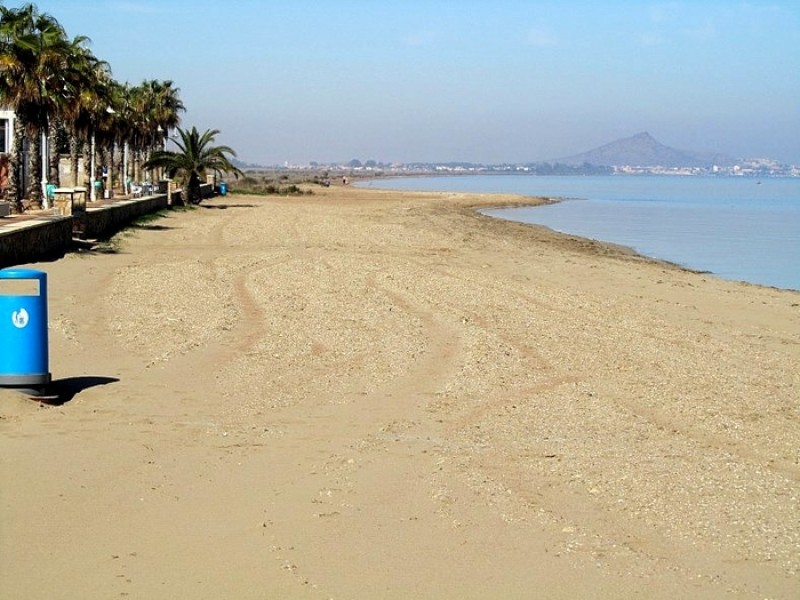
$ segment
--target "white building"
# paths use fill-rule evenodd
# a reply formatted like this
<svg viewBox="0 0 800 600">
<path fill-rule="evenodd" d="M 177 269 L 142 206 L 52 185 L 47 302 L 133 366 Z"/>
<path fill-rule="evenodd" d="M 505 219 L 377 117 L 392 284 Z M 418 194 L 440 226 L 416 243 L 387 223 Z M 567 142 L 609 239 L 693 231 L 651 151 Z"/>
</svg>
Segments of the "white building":
<svg viewBox="0 0 800 600">
<path fill-rule="evenodd" d="M 12 151 L 13 141 L 13 131 L 15 115 L 13 110 L 0 109 L 0 154 L 5 153 L 9 153 Z"/>
</svg>

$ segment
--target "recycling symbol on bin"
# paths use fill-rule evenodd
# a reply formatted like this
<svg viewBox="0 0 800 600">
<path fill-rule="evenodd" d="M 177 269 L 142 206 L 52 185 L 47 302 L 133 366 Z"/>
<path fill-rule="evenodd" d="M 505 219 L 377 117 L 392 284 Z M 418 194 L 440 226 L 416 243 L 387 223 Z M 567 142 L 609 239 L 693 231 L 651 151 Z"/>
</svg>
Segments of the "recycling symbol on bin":
<svg viewBox="0 0 800 600">
<path fill-rule="evenodd" d="M 17 328 L 21 329 L 26 327 L 29 321 L 29 315 L 27 311 L 23 308 L 18 311 L 14 311 L 11 316 L 13 325 Z"/>
</svg>

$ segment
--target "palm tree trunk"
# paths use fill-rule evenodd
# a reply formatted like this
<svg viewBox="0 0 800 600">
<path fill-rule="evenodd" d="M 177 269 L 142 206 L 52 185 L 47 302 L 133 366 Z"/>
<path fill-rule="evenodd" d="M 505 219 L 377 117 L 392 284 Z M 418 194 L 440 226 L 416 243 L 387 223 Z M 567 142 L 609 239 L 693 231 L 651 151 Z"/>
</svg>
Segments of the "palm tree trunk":
<svg viewBox="0 0 800 600">
<path fill-rule="evenodd" d="M 15 212 L 20 213 L 23 211 L 22 200 L 22 191 L 24 187 L 24 144 L 25 142 L 24 129 L 18 117 L 14 121 L 13 138 L 14 136 L 13 146 L 14 150 L 10 157 L 10 161 L 8 191 L 7 197 L 12 203 Z"/>
<path fill-rule="evenodd" d="M 109 190 L 113 192 L 115 188 L 114 184 L 115 176 L 117 173 L 117 159 L 119 154 L 117 151 L 117 146 L 116 142 L 112 141 L 110 151 L 110 158 L 108 172 L 108 182 Z"/>
<path fill-rule="evenodd" d="M 141 182 L 141 171 L 140 167 L 141 163 L 140 158 L 140 151 L 137 149 L 133 149 L 133 179 L 137 182 Z"/>
<path fill-rule="evenodd" d="M 58 187 L 61 187 L 60 176 L 60 155 L 57 144 L 58 125 L 53 118 L 48 127 L 48 142 L 49 154 L 48 177 L 48 182 L 54 184 Z"/>
<path fill-rule="evenodd" d="M 200 188 L 201 182 L 198 174 L 192 173 L 189 178 L 188 185 L 188 193 L 186 201 L 184 203 L 185 205 L 192 204 L 199 204 L 200 200 Z"/>
<path fill-rule="evenodd" d="M 71 187 L 79 187 L 79 165 L 80 143 L 76 135 L 72 134 L 70 136 L 70 168 L 72 176 Z"/>
<path fill-rule="evenodd" d="M 102 182 L 103 197 L 105 197 L 106 192 L 110 190 L 112 181 L 111 178 L 111 171 L 109 167 L 111 159 L 109 149 L 103 146 L 100 153 L 100 171 L 101 173 L 100 178 Z"/>
<path fill-rule="evenodd" d="M 38 209 L 42 209 L 42 181 L 41 177 L 42 169 L 41 142 L 41 136 L 39 130 L 34 130 L 29 137 L 29 153 L 30 171 L 28 179 L 28 186 L 26 195 L 31 203 L 31 208 Z"/>
<path fill-rule="evenodd" d="M 122 194 L 128 194 L 127 181 L 127 172 L 126 174 L 128 156 L 127 153 L 127 143 L 123 142 L 121 150 L 121 159 L 119 163 L 119 180 L 121 183 Z"/>
</svg>

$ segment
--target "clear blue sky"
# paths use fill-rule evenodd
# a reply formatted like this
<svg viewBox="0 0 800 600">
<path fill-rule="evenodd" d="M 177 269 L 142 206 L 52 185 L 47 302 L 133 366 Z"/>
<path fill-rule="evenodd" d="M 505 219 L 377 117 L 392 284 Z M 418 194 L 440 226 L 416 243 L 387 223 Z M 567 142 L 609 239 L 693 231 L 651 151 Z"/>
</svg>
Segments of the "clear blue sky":
<svg viewBox="0 0 800 600">
<path fill-rule="evenodd" d="M 119 0 L 43 0 L 34 4 L 59 19 L 70 37 L 80 34 L 90 37 L 94 54 L 110 63 L 115 79 L 135 83 L 151 78 L 174 80 L 187 108 L 182 124 L 222 130 L 219 141 L 233 146 L 243 161 L 269 164 L 359 160 L 510 162 L 545 160 L 573 154 L 646 130 L 666 145 L 686 150 L 728 153 L 735 157 L 767 157 L 800 165 L 800 2 L 796 0 L 645 1 L 421 0 L 386 1 L 348 0 Z"/>
</svg>

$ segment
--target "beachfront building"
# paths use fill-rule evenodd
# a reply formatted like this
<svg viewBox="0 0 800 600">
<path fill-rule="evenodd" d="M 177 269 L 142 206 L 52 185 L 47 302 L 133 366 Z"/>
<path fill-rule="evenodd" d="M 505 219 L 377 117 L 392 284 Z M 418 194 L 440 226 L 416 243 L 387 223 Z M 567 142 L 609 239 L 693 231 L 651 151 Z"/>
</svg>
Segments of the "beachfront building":
<svg viewBox="0 0 800 600">
<path fill-rule="evenodd" d="M 5 200 L 6 192 L 9 182 L 9 178 L 10 172 L 9 168 L 10 162 L 10 155 L 13 150 L 13 132 L 15 117 L 14 111 L 6 109 L 0 109 L 0 200 Z"/>
<path fill-rule="evenodd" d="M 12 135 L 15 117 L 15 113 L 11 110 L 4 109 L 0 109 L 0 154 L 6 154 L 11 152 L 13 141 L 13 135 Z"/>
<path fill-rule="evenodd" d="M 0 201 L 6 201 L 15 204 L 19 197 L 19 192 L 28 188 L 30 175 L 29 135 L 23 131 L 21 137 L 15 135 L 15 129 L 19 124 L 19 119 L 14 110 L 4 107 L 0 107 Z M 21 153 L 15 157 L 15 136 L 21 143 Z M 12 175 L 12 166 L 15 158 L 20 161 L 16 170 Z M 17 190 L 11 190 L 12 186 Z"/>
</svg>

